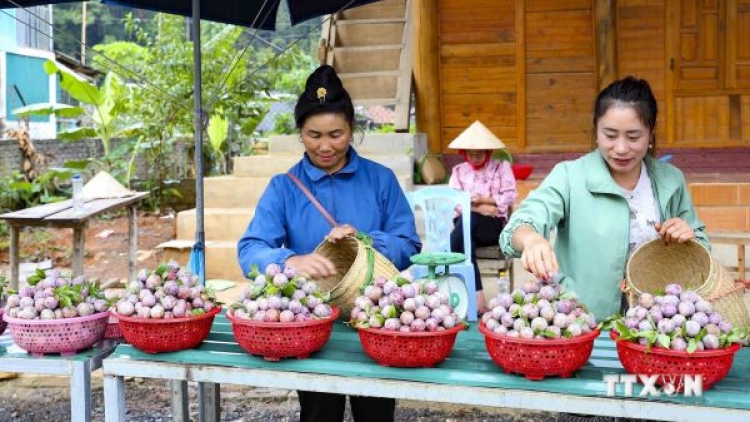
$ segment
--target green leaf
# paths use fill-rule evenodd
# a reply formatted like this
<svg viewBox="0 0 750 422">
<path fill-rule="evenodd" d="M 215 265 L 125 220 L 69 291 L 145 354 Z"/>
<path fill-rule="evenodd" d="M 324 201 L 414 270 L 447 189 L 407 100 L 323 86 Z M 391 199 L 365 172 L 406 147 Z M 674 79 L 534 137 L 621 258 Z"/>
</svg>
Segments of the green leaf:
<svg viewBox="0 0 750 422">
<path fill-rule="evenodd" d="M 74 73 L 65 68 L 58 67 L 54 61 L 47 60 L 43 65 L 46 72 L 51 75 L 59 72 L 60 78 L 60 87 L 70 94 L 73 98 L 86 104 L 99 104 L 101 95 L 99 90 L 96 86 Z"/>
<path fill-rule="evenodd" d="M 292 296 L 296 290 L 297 289 L 295 284 L 291 282 L 290 281 L 282 290 L 282 294 L 283 296 L 288 298 Z"/>
<path fill-rule="evenodd" d="M 707 330 L 704 328 L 702 328 L 699 332 L 697 336 L 695 337 L 696 341 L 702 341 L 702 340 L 705 336 L 707 334 Z"/>
<path fill-rule="evenodd" d="M 12 110 L 12 113 L 19 117 L 38 116 L 48 116 L 53 115 L 65 118 L 75 118 L 81 115 L 86 111 L 83 108 L 61 103 L 37 103 L 17 108 Z"/>
<path fill-rule="evenodd" d="M 516 291 L 514 294 L 513 298 L 515 303 L 520 305 L 524 304 L 524 298 L 522 294 L 520 292 Z"/>
<path fill-rule="evenodd" d="M 157 266 L 157 267 L 154 271 L 155 274 L 163 278 L 163 275 L 167 272 L 168 268 L 169 267 L 165 264 L 161 264 Z"/>
<path fill-rule="evenodd" d="M 665 334 L 659 334 L 657 338 L 657 342 L 660 346 L 665 348 L 669 348 L 671 340 L 669 336 Z"/>
<path fill-rule="evenodd" d="M 72 129 L 58 132 L 58 137 L 65 141 L 76 141 L 84 139 L 95 138 L 99 137 L 97 131 L 91 128 L 85 127 L 80 127 Z"/>
<path fill-rule="evenodd" d="M 688 341 L 687 350 L 688 353 L 693 353 L 696 351 L 697 347 L 697 343 L 696 339 L 692 338 L 691 337 Z"/>
<path fill-rule="evenodd" d="M 209 120 L 207 131 L 209 138 L 209 142 L 214 152 L 219 153 L 223 152 L 223 145 L 227 137 L 228 129 L 229 125 L 227 120 L 218 114 L 214 114 Z"/>
<path fill-rule="evenodd" d="M 253 280 L 260 274 L 257 264 L 252 264 L 251 266 L 251 270 L 246 274 L 246 278 Z"/>
</svg>

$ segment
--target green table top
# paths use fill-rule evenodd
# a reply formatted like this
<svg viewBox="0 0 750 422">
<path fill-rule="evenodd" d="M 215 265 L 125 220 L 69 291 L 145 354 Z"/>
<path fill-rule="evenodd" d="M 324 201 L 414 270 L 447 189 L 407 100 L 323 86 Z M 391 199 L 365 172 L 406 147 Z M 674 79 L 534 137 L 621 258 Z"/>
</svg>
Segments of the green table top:
<svg viewBox="0 0 750 422">
<path fill-rule="evenodd" d="M 395 368 L 379 366 L 363 352 L 357 333 L 342 323 L 336 322 L 331 338 L 324 348 L 307 359 L 285 359 L 279 362 L 269 362 L 246 353 L 237 344 L 228 321 L 222 314 L 216 317 L 210 335 L 198 348 L 171 353 L 155 354 L 144 353 L 126 344 L 120 344 L 107 360 L 119 358 L 138 361 L 159 362 L 192 366 L 218 366 L 335 375 L 339 376 L 402 380 L 429 383 L 570 394 L 589 397 L 606 397 L 606 384 L 603 380 L 603 375 L 625 373 L 619 361 L 614 343 L 605 332 L 596 340 L 593 352 L 587 364 L 570 378 L 547 378 L 541 381 L 531 381 L 517 375 L 504 373 L 491 359 L 486 350 L 483 335 L 478 332 L 476 324 L 459 334 L 451 354 L 447 360 L 432 368 Z M 707 391 L 701 397 L 661 396 L 658 401 L 734 409 L 750 409 L 750 348 L 743 348 L 736 354 L 732 368 L 727 377 Z M 641 385 L 634 385 L 634 392 L 636 397 L 641 389 Z"/>
<path fill-rule="evenodd" d="M 53 361 L 84 361 L 100 357 L 101 355 L 109 353 L 115 347 L 115 342 L 110 340 L 104 340 L 87 349 L 81 351 L 71 356 L 62 356 L 58 354 L 47 354 L 42 357 L 36 357 L 22 349 L 13 342 L 9 332 L 6 330 L 5 334 L 0 335 L 0 360 L 9 358 L 16 359 L 21 359 Z"/>
</svg>

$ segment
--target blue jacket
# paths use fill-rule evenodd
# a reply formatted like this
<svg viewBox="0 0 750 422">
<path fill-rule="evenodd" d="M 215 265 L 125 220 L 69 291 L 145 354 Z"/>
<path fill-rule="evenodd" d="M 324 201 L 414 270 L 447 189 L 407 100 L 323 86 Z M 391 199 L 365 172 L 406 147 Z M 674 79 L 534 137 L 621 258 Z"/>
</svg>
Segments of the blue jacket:
<svg viewBox="0 0 750 422">
<path fill-rule="evenodd" d="M 410 266 L 409 257 L 421 251 L 421 243 L 416 231 L 414 216 L 392 170 L 370 160 L 361 157 L 350 147 L 348 163 L 337 173 L 330 175 L 314 166 L 306 153 L 301 161 L 291 168 L 290 172 L 298 177 L 339 224 L 348 224 L 371 237 L 375 248 L 392 261 L 400 271 Z M 311 253 L 331 230 L 331 226 L 292 180 L 284 174 L 273 176 L 257 205 L 254 216 L 245 233 L 238 243 L 238 257 L 243 273 L 247 274 L 253 264 L 257 264 L 261 270 L 271 263 L 282 265 L 291 255 Z"/>
<path fill-rule="evenodd" d="M 512 235 L 521 224 L 531 225 L 538 233 L 548 238 L 552 229 L 557 227 L 557 235 L 554 247 L 560 267 L 563 284 L 577 295 L 599 321 L 619 311 L 621 295 L 619 284 L 625 276 L 629 245 L 629 206 L 620 189 L 614 181 L 600 152 L 596 150 L 578 159 L 557 164 L 537 189 L 533 190 L 514 213 L 501 234 L 499 242 L 505 256 L 520 256 L 512 244 Z M 645 160 L 660 213 L 660 222 L 675 217 L 683 218 L 695 230 L 696 240 L 705 246 L 711 248 L 703 226 L 695 211 L 687 184 L 681 171 L 675 167 L 646 156 Z"/>
</svg>

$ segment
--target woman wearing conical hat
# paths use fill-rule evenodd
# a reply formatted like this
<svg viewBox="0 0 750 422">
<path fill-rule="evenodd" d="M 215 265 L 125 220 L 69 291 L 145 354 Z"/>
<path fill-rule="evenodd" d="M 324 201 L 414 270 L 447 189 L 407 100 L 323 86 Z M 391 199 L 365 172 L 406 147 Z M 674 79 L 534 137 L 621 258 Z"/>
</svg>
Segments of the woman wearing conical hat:
<svg viewBox="0 0 750 422">
<path fill-rule="evenodd" d="M 457 150 L 465 162 L 454 166 L 449 182 L 450 187 L 470 192 L 471 196 L 471 237 L 470 251 L 474 268 L 477 297 L 477 308 L 480 314 L 487 311 L 475 250 L 477 247 L 497 245 L 499 236 L 507 221 L 509 210 L 517 197 L 516 182 L 509 163 L 492 159 L 493 150 L 506 148 L 503 142 L 480 122 L 476 121 L 459 135 L 448 147 Z M 455 252 L 464 252 L 462 220 L 457 215 L 454 221 L 455 226 L 451 236 L 451 249 Z"/>
</svg>

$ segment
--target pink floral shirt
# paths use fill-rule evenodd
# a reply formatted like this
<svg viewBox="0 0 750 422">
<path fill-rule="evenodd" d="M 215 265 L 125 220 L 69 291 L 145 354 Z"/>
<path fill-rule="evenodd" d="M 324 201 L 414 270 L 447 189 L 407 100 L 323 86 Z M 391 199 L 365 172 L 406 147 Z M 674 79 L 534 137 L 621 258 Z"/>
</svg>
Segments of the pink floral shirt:
<svg viewBox="0 0 750 422">
<path fill-rule="evenodd" d="M 506 161 L 500 161 L 492 159 L 481 169 L 476 171 L 468 164 L 464 162 L 453 167 L 451 176 L 449 182 L 449 187 L 470 192 L 472 195 L 489 196 L 493 198 L 498 209 L 498 213 L 495 217 L 507 219 L 509 206 L 513 204 L 517 196 L 516 183 L 510 164 Z M 461 210 L 457 209 L 457 215 Z"/>
</svg>

